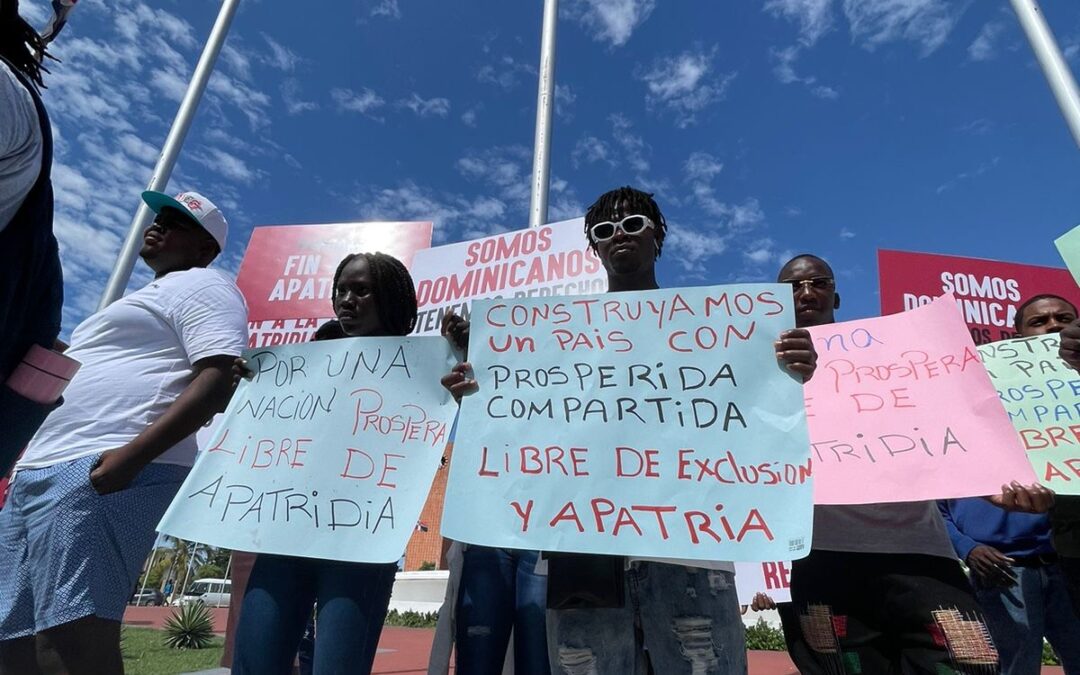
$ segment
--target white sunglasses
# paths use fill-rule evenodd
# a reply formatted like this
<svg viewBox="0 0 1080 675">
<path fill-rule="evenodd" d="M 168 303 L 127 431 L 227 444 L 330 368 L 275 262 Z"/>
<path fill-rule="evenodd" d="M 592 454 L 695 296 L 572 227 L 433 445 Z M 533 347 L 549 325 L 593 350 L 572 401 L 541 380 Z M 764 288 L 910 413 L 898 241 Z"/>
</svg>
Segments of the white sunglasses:
<svg viewBox="0 0 1080 675">
<path fill-rule="evenodd" d="M 594 224 L 589 231 L 591 240 L 598 243 L 612 239 L 619 230 L 628 235 L 637 235 L 648 229 L 652 229 L 656 226 L 646 215 L 628 215 L 618 222 L 605 221 Z"/>
</svg>

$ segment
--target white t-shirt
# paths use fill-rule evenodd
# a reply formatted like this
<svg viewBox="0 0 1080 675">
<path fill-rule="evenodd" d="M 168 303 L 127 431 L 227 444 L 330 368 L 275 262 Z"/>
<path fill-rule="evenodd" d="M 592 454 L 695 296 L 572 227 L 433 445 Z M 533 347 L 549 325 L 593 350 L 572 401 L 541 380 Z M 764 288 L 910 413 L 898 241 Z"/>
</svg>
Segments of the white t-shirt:
<svg viewBox="0 0 1080 675">
<path fill-rule="evenodd" d="M 41 169 L 43 145 L 40 121 L 31 95 L 5 63 L 0 62 L 0 231 L 4 230 L 20 207 L 39 176 Z"/>
<path fill-rule="evenodd" d="M 49 416 L 28 447 L 16 469 L 39 468 L 118 448 L 136 437 L 158 419 L 193 380 L 195 362 L 211 356 L 239 356 L 247 345 L 247 311 L 244 299 L 232 279 L 216 270 L 198 268 L 165 275 L 86 319 L 72 334 L 72 345 L 64 354 L 80 362 L 82 366 L 64 393 L 64 404 Z M 159 456 L 154 462 L 192 466 L 197 448 L 194 434 Z"/>
</svg>

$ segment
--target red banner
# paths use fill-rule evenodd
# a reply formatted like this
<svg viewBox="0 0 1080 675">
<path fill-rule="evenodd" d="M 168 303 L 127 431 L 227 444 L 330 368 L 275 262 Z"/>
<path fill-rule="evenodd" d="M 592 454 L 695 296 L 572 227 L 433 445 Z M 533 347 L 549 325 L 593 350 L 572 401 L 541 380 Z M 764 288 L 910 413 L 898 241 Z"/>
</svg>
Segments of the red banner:
<svg viewBox="0 0 1080 675">
<path fill-rule="evenodd" d="M 258 347 L 305 342 L 320 324 L 334 316 L 331 300 L 333 276 L 341 260 L 349 253 L 380 251 L 394 256 L 410 267 L 415 252 L 430 246 L 432 227 L 431 222 L 370 222 L 310 225 L 264 226 L 254 229 L 239 270 L 237 282 L 248 303 L 250 347 Z"/>
<path fill-rule="evenodd" d="M 1062 296 L 1075 304 L 1080 302 L 1080 292 L 1070 273 L 1065 269 L 973 258 L 887 250 L 878 250 L 881 314 L 892 314 L 927 304 L 934 298 L 950 292 L 954 295 L 976 344 L 984 344 L 1017 336 L 1013 327 L 1017 308 L 1032 296 L 1049 293 Z"/>
</svg>

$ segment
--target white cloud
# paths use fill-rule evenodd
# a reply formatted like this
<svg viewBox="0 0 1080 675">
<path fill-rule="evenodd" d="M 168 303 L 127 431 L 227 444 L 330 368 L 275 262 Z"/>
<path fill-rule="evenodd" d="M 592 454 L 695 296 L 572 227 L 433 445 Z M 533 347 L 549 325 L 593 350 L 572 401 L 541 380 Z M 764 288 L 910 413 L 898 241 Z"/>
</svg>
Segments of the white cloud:
<svg viewBox="0 0 1080 675">
<path fill-rule="evenodd" d="M 729 86 L 737 74 L 733 72 L 717 77 L 712 77 L 712 61 L 716 52 L 715 48 L 709 52 L 698 49 L 687 51 L 673 57 L 663 57 L 654 62 L 651 67 L 639 76 L 647 85 L 646 101 L 652 107 L 666 107 L 675 114 L 677 125 L 682 128 L 694 123 L 697 114 L 713 103 L 723 99 Z"/>
<path fill-rule="evenodd" d="M 775 16 L 781 16 L 799 24 L 800 32 L 800 42 L 807 46 L 812 46 L 826 33 L 831 29 L 833 22 L 831 8 L 832 0 L 769 0 L 765 3 L 764 10 Z"/>
<path fill-rule="evenodd" d="M 743 256 L 749 262 L 755 265 L 762 266 L 771 262 L 781 262 L 779 259 L 779 254 L 776 250 L 775 243 L 772 239 L 765 238 L 751 242 L 747 248 L 743 250 Z"/>
<path fill-rule="evenodd" d="M 233 154 L 219 148 L 209 148 L 203 152 L 196 152 L 191 154 L 192 159 L 219 174 L 224 178 L 244 184 L 250 184 L 262 176 L 263 172 L 252 168 L 242 159 Z"/>
<path fill-rule="evenodd" d="M 571 107 L 576 102 L 577 96 L 569 85 L 556 84 L 554 97 L 555 107 L 555 114 L 567 121 L 572 118 Z"/>
<path fill-rule="evenodd" d="M 1000 22 L 989 22 L 983 26 L 975 40 L 969 45 L 968 50 L 969 58 L 973 61 L 985 61 L 993 59 L 996 55 L 996 41 L 1003 31 L 1005 26 Z"/>
<path fill-rule="evenodd" d="M 773 48 L 770 52 L 775 62 L 773 73 L 782 84 L 800 83 L 806 86 L 813 96 L 824 99 L 835 99 L 839 97 L 839 93 L 835 88 L 820 84 L 815 76 L 800 76 L 795 69 L 795 64 L 805 48 L 803 45 L 793 45 L 780 49 Z"/>
<path fill-rule="evenodd" d="M 277 42 L 271 37 L 264 33 L 260 33 L 270 49 L 270 53 L 263 58 L 263 61 L 274 68 L 284 72 L 292 72 L 300 61 L 300 57 L 291 50 Z"/>
<path fill-rule="evenodd" d="M 705 152 L 698 151 L 691 154 L 684 164 L 684 171 L 689 181 L 710 181 L 723 170 L 723 164 L 713 156 Z"/>
<path fill-rule="evenodd" d="M 648 148 L 641 136 L 632 133 L 632 124 L 628 118 L 620 113 L 615 113 L 609 117 L 612 127 L 612 137 L 621 150 L 620 159 L 628 164 L 638 175 L 648 172 L 650 166 L 645 154 Z"/>
<path fill-rule="evenodd" d="M 595 136 L 585 135 L 577 141 L 571 155 L 571 161 L 574 168 L 578 168 L 583 164 L 602 162 L 614 167 L 616 162 L 607 143 Z"/>
<path fill-rule="evenodd" d="M 533 65 L 519 62 L 509 55 L 504 55 L 492 62 L 482 66 L 477 70 L 476 77 L 480 83 L 495 85 L 507 91 L 513 88 L 519 83 L 521 75 L 529 75 L 535 78 L 538 72 Z"/>
<path fill-rule="evenodd" d="M 358 92 L 345 88 L 336 88 L 331 90 L 330 94 L 339 111 L 357 112 L 367 114 L 385 105 L 385 100 L 371 89 L 365 87 Z"/>
<path fill-rule="evenodd" d="M 679 266 L 693 278 L 704 278 L 707 272 L 705 263 L 708 259 L 725 253 L 728 248 L 729 237 L 721 232 L 710 230 L 693 229 L 677 225 L 669 220 L 669 228 L 664 242 L 665 258 L 673 258 Z"/>
<path fill-rule="evenodd" d="M 467 126 L 472 127 L 476 127 L 478 115 L 478 107 L 467 109 L 461 116 L 461 121 Z"/>
<path fill-rule="evenodd" d="M 281 95 L 286 108 L 286 112 L 290 115 L 296 115 L 308 111 L 316 110 L 320 107 L 316 102 L 302 100 L 299 81 L 294 78 L 287 78 L 280 86 Z"/>
<path fill-rule="evenodd" d="M 371 9 L 370 16 L 381 16 L 390 19 L 400 19 L 402 15 L 399 5 L 399 0 L 382 0 Z"/>
<path fill-rule="evenodd" d="M 609 43 L 615 47 L 624 45 L 631 37 L 635 29 L 647 20 L 656 6 L 655 0 L 571 0 L 564 5 L 564 15 L 580 22 L 585 30 L 591 33 L 594 40 Z"/>
<path fill-rule="evenodd" d="M 853 37 L 864 41 L 864 46 L 871 50 L 885 43 L 901 40 L 906 40 L 918 43 L 924 56 L 933 52 L 943 44 L 965 8 L 966 2 L 955 5 L 937 0 L 843 0 L 843 9 Z"/>
<path fill-rule="evenodd" d="M 974 169 L 958 173 L 957 175 L 940 185 L 936 189 L 936 193 L 939 195 L 956 187 L 960 182 L 976 178 L 997 167 L 1000 162 L 1000 157 L 995 156 L 990 160 L 982 163 Z"/>
<path fill-rule="evenodd" d="M 429 99 L 424 99 L 418 94 L 414 92 L 409 98 L 400 100 L 396 103 L 400 107 L 407 108 L 420 117 L 427 117 L 431 116 L 446 117 L 449 113 L 451 106 L 450 102 L 447 98 L 437 97 Z"/>
<path fill-rule="evenodd" d="M 843 240 L 851 239 L 856 237 L 856 233 L 853 231 L 845 227 L 842 227 L 839 233 L 839 237 Z"/>
<path fill-rule="evenodd" d="M 143 162 L 149 164 L 155 163 L 160 155 L 159 149 L 142 140 L 131 134 L 124 134 L 117 139 L 118 145 L 130 156 L 135 159 Z"/>
</svg>

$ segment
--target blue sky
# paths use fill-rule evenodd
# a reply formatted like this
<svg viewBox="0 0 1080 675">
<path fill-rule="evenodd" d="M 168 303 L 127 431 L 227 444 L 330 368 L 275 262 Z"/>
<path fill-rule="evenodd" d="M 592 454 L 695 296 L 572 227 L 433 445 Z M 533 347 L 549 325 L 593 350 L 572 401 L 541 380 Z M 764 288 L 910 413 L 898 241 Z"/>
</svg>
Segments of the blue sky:
<svg viewBox="0 0 1080 675">
<path fill-rule="evenodd" d="M 554 127 L 550 221 L 576 216 L 601 192 L 626 183 L 654 191 L 671 227 L 661 266 L 661 284 L 672 286 L 771 278 L 791 252 L 814 251 L 828 258 L 839 273 L 845 319 L 877 313 L 876 248 L 887 247 L 1059 265 L 1051 240 L 1080 221 L 1079 156 L 1007 2 L 918 0 L 671 0 L 562 0 L 558 37 L 558 109 Z M 253 225 L 388 219 L 432 219 L 438 244 L 526 226 L 542 2 L 538 0 L 352 0 L 296 2 L 244 0 L 169 189 L 198 189 L 222 206 L 233 229 L 221 266 L 235 271 Z M 81 0 L 59 40 L 46 97 L 57 134 L 56 225 L 67 277 L 66 334 L 94 308 L 219 4 L 210 0 Z M 1073 67 L 1080 67 L 1080 4 L 1067 0 L 1043 0 L 1042 7 Z M 22 12 L 40 27 L 45 19 L 44 0 L 22 0 Z M 132 287 L 149 277 L 141 264 Z"/>
</svg>

